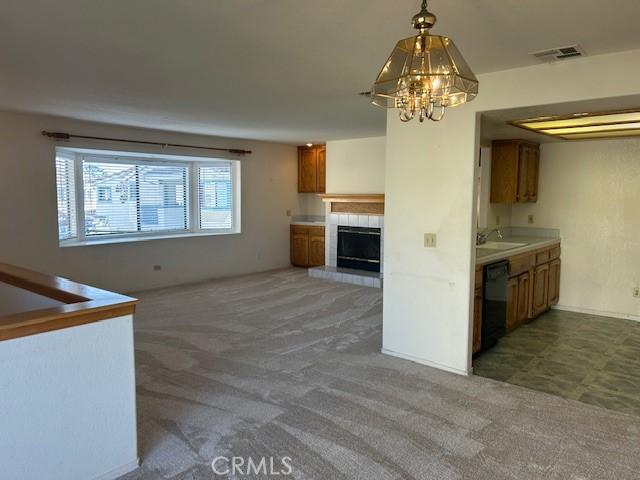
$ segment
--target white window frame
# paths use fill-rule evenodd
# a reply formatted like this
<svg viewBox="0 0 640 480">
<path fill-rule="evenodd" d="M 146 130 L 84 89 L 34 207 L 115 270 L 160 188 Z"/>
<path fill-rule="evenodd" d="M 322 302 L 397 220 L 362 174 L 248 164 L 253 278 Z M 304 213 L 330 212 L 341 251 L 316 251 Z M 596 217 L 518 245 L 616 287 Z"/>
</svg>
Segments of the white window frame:
<svg viewBox="0 0 640 480">
<path fill-rule="evenodd" d="M 68 247 L 144 241 L 160 239 L 237 234 L 241 233 L 241 194 L 240 161 L 232 159 L 130 152 L 61 147 L 56 147 L 56 154 L 74 155 L 74 170 L 76 227 L 77 233 L 76 237 L 58 240 L 60 247 Z M 136 165 L 160 165 L 187 167 L 187 230 L 154 231 L 117 234 L 107 234 L 100 236 L 86 236 L 85 227 L 83 160 L 108 163 Z M 199 167 L 231 166 L 232 197 L 231 202 L 231 227 L 226 229 L 200 228 Z"/>
</svg>

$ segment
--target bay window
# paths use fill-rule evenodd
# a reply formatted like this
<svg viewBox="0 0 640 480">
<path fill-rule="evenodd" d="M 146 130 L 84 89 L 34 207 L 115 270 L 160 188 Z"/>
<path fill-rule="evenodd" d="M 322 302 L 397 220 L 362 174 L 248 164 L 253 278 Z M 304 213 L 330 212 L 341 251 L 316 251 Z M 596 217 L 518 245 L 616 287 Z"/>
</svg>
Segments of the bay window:
<svg viewBox="0 0 640 480">
<path fill-rule="evenodd" d="M 56 173 L 59 241 L 61 246 L 130 241 L 177 236 L 240 233 L 240 212 L 239 205 L 240 179 L 239 162 L 231 160 L 124 152 L 114 152 L 83 149 L 57 148 L 56 153 Z"/>
</svg>

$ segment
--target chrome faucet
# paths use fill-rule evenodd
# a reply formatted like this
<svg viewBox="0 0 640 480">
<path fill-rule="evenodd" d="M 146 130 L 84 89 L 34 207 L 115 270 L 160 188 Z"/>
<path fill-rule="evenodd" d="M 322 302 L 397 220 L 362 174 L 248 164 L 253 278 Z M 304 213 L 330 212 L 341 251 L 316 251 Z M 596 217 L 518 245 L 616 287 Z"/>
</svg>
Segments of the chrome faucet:
<svg viewBox="0 0 640 480">
<path fill-rule="evenodd" d="M 494 232 L 496 232 L 496 234 L 499 239 L 503 239 L 503 234 L 501 230 L 502 229 L 497 228 L 489 230 L 485 230 L 477 232 L 476 241 L 476 245 L 482 245 L 486 243 L 490 234 Z"/>
</svg>

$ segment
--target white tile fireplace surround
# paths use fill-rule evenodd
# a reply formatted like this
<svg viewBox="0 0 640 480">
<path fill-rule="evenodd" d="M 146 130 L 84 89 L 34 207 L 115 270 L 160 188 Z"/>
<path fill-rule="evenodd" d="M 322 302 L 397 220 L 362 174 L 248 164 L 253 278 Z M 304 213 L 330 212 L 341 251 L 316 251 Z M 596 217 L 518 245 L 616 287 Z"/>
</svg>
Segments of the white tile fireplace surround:
<svg viewBox="0 0 640 480">
<path fill-rule="evenodd" d="M 382 288 L 382 283 L 384 267 L 383 259 L 384 243 L 384 216 L 358 213 L 336 213 L 331 211 L 333 203 L 327 202 L 325 221 L 325 253 L 326 265 L 322 267 L 315 267 L 308 270 L 308 274 L 312 277 L 378 288 Z M 338 226 L 354 227 L 379 228 L 381 236 L 380 243 L 380 273 L 341 267 L 337 267 L 338 237 Z"/>
</svg>

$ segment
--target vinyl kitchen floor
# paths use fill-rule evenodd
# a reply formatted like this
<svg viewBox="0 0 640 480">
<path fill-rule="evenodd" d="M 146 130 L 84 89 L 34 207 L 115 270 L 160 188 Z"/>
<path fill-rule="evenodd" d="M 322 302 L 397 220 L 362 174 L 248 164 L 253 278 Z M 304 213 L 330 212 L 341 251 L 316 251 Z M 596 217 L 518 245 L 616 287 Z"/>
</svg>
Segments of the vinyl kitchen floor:
<svg viewBox="0 0 640 480">
<path fill-rule="evenodd" d="M 502 338 L 495 347 L 479 355 L 474 361 L 474 374 L 493 379 L 626 413 L 640 415 L 640 323 L 635 321 L 553 310 Z"/>
</svg>

